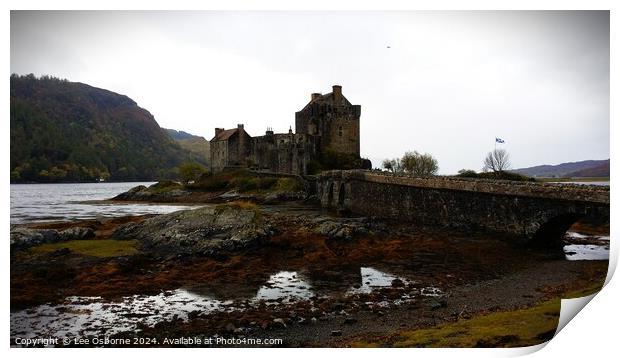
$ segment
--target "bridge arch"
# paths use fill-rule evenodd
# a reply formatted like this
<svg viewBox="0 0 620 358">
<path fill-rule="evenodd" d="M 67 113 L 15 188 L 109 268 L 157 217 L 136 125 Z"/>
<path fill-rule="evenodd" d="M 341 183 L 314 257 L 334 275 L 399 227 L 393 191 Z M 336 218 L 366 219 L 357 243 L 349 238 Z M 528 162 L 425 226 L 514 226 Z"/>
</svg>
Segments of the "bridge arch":
<svg viewBox="0 0 620 358">
<path fill-rule="evenodd" d="M 338 199 L 336 207 L 339 209 L 344 209 L 345 207 L 345 200 L 346 196 L 345 187 L 345 183 L 343 182 L 341 182 L 339 186 L 338 195 Z"/>
<path fill-rule="evenodd" d="M 335 184 L 331 181 L 330 181 L 327 187 L 327 199 L 326 203 L 328 207 L 332 206 L 333 204 L 334 185 Z"/>
<path fill-rule="evenodd" d="M 576 213 L 563 213 L 554 216 L 541 222 L 538 228 L 531 237 L 530 244 L 533 246 L 549 248 L 553 248 L 562 247 L 564 237 L 569 228 L 583 216 Z"/>
</svg>

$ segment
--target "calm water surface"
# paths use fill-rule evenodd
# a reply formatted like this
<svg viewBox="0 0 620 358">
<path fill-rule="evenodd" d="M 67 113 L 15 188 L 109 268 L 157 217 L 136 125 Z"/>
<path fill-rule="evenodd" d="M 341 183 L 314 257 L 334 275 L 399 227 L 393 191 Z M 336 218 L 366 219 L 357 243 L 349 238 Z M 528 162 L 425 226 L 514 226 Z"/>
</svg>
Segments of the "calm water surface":
<svg viewBox="0 0 620 358">
<path fill-rule="evenodd" d="M 172 205 L 105 203 L 84 203 L 88 201 L 109 199 L 138 185 L 152 185 L 152 182 L 130 182 L 126 183 L 93 183 L 61 184 L 10 184 L 10 222 L 13 224 L 42 221 L 87 219 L 133 215 L 167 213 L 191 207 L 180 205 Z"/>
</svg>

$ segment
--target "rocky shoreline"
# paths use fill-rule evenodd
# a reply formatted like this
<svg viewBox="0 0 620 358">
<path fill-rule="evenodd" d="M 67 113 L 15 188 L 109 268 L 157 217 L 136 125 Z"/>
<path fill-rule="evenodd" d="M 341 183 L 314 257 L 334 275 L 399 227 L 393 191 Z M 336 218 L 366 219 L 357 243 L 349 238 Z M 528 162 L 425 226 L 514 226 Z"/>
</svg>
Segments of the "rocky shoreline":
<svg viewBox="0 0 620 358">
<path fill-rule="evenodd" d="M 603 283 L 607 269 L 607 261 L 569 261 L 481 233 L 450 231 L 364 217 L 343 217 L 319 210 L 306 199 L 294 201 L 295 195 L 285 195 L 272 201 L 264 194 L 252 201 L 239 201 L 238 194 L 222 198 L 220 193 L 198 208 L 160 215 L 11 226 L 11 338 L 36 333 L 53 334 L 54 328 L 71 323 L 78 311 L 94 320 L 75 327 L 70 336 L 91 337 L 104 334 L 114 338 L 149 338 L 160 342 L 167 337 L 282 338 L 281 346 L 358 346 L 361 342 L 390 347 L 401 340 L 400 332 L 465 320 L 492 312 L 513 310 L 533 306 L 546 299 L 558 298 L 569 291 Z M 505 342 L 497 338 L 479 344 L 490 346 L 518 346 L 532 341 L 517 337 Z M 538 332 L 533 339 L 542 342 L 550 338 L 549 332 Z M 56 319 L 40 320 L 39 315 L 55 312 Z M 132 190 L 133 194 L 124 197 L 133 201 L 144 189 Z M 124 330 L 112 329 L 113 325 L 129 327 Z M 170 194 L 179 200 L 188 196 Z"/>
</svg>

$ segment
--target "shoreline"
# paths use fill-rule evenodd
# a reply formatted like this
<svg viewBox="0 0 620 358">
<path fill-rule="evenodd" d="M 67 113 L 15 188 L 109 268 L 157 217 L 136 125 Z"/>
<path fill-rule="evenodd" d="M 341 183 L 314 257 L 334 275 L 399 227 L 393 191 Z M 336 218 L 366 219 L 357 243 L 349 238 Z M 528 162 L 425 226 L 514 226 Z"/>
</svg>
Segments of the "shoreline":
<svg viewBox="0 0 620 358">
<path fill-rule="evenodd" d="M 118 333 L 113 337 L 178 337 L 192 335 L 234 337 L 263 337 L 282 338 L 285 346 L 353 346 L 366 344 L 384 346 L 396 345 L 410 331 L 473 318 L 495 311 L 506 312 L 536 305 L 545 300 L 604 281 L 609 261 L 570 261 L 553 259 L 542 253 L 522 248 L 515 244 L 480 234 L 384 222 L 365 222 L 363 218 L 336 218 L 304 203 L 248 207 L 234 210 L 259 210 L 263 219 L 276 230 L 266 241 L 220 256 L 180 256 L 148 251 L 141 241 L 112 241 L 117 229 L 126 225 L 141 225 L 166 215 L 129 216 L 109 219 L 25 224 L 30 228 L 64 230 L 79 226 L 91 227 L 95 235 L 90 241 L 53 244 L 36 249 L 11 253 L 11 315 L 47 302 L 61 304 L 69 296 L 101 296 L 105 302 L 114 302 L 132 295 L 174 294 L 174 290 L 185 287 L 198 292 L 218 292 L 222 300 L 233 298 L 242 311 L 206 313 L 190 311 L 187 322 L 180 318 L 164 319 L 153 326 L 140 326 L 140 333 Z M 280 271 L 295 272 L 309 282 L 314 294 L 307 299 L 295 300 L 290 304 L 279 303 L 254 306 L 243 303 L 265 287 L 275 291 L 298 290 L 281 285 L 269 286 L 265 281 Z M 360 286 L 359 267 L 371 267 L 388 272 L 391 282 L 365 293 L 347 295 L 343 289 Z M 104 243 L 125 243 L 132 254 L 106 256 L 108 251 L 96 251 L 101 257 L 86 255 L 91 240 L 95 246 Z M 330 229 L 332 237 L 319 233 L 330 226 L 353 233 L 349 239 Z M 529 339 L 514 339 L 487 343 L 495 346 L 516 345 Z M 419 294 L 426 287 L 439 287 L 441 294 L 425 296 Z M 49 283 L 49 276 L 58 278 L 62 284 Z M 45 270 L 45 276 L 38 279 L 36 273 Z M 297 212 L 288 208 L 299 204 Z"/>
</svg>

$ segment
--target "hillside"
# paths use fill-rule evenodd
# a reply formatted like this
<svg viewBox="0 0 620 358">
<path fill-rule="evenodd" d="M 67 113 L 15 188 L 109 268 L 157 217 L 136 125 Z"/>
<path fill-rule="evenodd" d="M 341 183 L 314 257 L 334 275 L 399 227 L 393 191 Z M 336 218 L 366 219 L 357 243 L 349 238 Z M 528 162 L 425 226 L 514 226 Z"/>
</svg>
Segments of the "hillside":
<svg viewBox="0 0 620 358">
<path fill-rule="evenodd" d="M 600 164 L 595 166 L 584 169 L 569 173 L 565 176 L 570 177 L 610 177 L 610 161 L 608 160 Z"/>
<path fill-rule="evenodd" d="M 125 96 L 84 84 L 44 76 L 38 80 L 33 75 L 23 76 L 12 75 L 10 81 L 10 158 L 11 182 L 64 182 L 93 181 L 99 178 L 116 181 L 151 180 L 176 177 L 175 167 L 190 159 L 190 153 L 169 137 L 148 111 L 137 106 L 136 102 Z"/>
<path fill-rule="evenodd" d="M 544 165 L 512 170 L 512 171 L 517 173 L 535 177 L 608 177 L 610 174 L 610 159 L 605 160 L 590 160 L 575 162 L 564 163 L 556 165 Z"/>
<path fill-rule="evenodd" d="M 172 129 L 168 129 L 164 128 L 170 137 L 177 141 L 180 146 L 188 151 L 193 155 L 192 158 L 201 158 L 196 160 L 203 160 L 209 163 L 210 159 L 210 142 L 203 137 L 194 135 L 183 131 L 179 131 Z"/>
<path fill-rule="evenodd" d="M 167 132 L 170 137 L 176 140 L 181 140 L 195 138 L 201 138 L 205 139 L 202 137 L 196 136 L 189 133 L 182 131 L 178 131 L 173 129 L 161 128 L 163 129 Z"/>
</svg>

